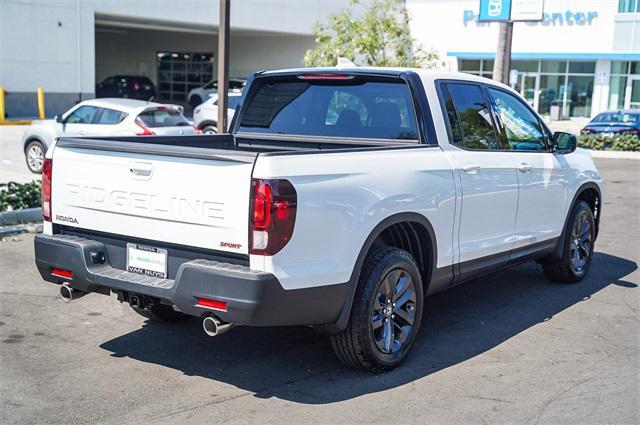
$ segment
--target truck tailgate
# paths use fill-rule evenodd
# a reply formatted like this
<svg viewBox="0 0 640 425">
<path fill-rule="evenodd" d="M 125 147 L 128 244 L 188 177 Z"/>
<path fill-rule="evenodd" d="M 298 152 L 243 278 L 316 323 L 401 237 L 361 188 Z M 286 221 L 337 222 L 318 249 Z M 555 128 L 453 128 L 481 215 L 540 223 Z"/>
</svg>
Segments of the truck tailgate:
<svg viewBox="0 0 640 425">
<path fill-rule="evenodd" d="M 143 143 L 83 139 L 60 139 L 54 151 L 53 158 L 52 199 L 53 223 L 121 235 L 182 245 L 244 254 L 248 254 L 248 224 L 252 167 L 258 154 L 182 146 L 168 146 Z"/>
</svg>

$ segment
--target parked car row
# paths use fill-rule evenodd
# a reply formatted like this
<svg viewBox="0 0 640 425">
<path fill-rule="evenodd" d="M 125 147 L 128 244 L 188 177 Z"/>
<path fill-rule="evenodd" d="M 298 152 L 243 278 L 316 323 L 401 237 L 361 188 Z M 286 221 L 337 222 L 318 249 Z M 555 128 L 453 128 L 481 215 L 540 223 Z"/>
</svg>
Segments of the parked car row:
<svg viewBox="0 0 640 425">
<path fill-rule="evenodd" d="M 66 136 L 145 136 L 156 135 L 161 136 L 190 135 L 199 134 L 200 130 L 194 127 L 185 117 L 181 106 L 163 104 L 131 99 L 104 98 L 84 101 L 79 103 L 64 113 L 52 119 L 35 121 L 26 130 L 23 136 L 23 143 L 27 166 L 34 173 L 41 173 L 46 151 L 54 142 L 56 138 Z"/>
</svg>

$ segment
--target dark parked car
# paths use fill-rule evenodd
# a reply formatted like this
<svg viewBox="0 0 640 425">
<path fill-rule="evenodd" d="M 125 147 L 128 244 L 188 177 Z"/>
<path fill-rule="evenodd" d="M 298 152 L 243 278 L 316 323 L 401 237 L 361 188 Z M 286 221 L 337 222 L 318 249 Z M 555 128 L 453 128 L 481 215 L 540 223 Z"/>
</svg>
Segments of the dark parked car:
<svg viewBox="0 0 640 425">
<path fill-rule="evenodd" d="M 595 134 L 605 136 L 611 136 L 629 134 L 640 136 L 640 110 L 620 110 L 601 113 L 591 120 L 588 125 L 581 130 L 581 134 Z"/>
<path fill-rule="evenodd" d="M 157 96 L 156 88 L 152 81 L 147 77 L 143 76 L 119 75 L 115 75 L 104 80 L 96 86 L 96 98 L 112 97 L 137 99 L 142 100 L 149 100 Z"/>
</svg>

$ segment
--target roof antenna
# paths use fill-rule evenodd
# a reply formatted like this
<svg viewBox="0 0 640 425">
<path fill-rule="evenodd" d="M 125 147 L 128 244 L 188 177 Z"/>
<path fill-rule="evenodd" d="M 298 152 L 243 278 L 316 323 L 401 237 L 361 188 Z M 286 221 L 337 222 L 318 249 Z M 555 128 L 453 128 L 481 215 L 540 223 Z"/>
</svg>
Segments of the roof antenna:
<svg viewBox="0 0 640 425">
<path fill-rule="evenodd" d="M 347 58 L 341 57 L 339 57 L 337 61 L 336 67 L 346 68 L 351 67 L 357 67 L 357 65 Z"/>
</svg>

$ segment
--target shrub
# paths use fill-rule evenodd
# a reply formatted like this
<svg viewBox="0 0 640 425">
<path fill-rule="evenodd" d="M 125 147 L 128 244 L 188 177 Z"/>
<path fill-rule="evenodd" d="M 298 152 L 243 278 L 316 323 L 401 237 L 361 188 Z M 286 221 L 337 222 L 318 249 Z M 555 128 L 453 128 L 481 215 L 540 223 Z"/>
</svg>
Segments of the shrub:
<svg viewBox="0 0 640 425">
<path fill-rule="evenodd" d="M 578 146 L 583 148 L 595 150 L 605 150 L 628 151 L 640 151 L 640 138 L 635 135 L 628 134 L 626 135 L 617 135 L 613 137 L 606 137 L 599 135 L 582 135 L 578 136 Z"/>
<path fill-rule="evenodd" d="M 14 182 L 2 183 L 0 185 L 0 211 L 8 211 L 26 208 L 37 207 L 41 205 L 41 183 L 38 181 L 32 181 L 34 182 L 22 184 Z"/>
</svg>

